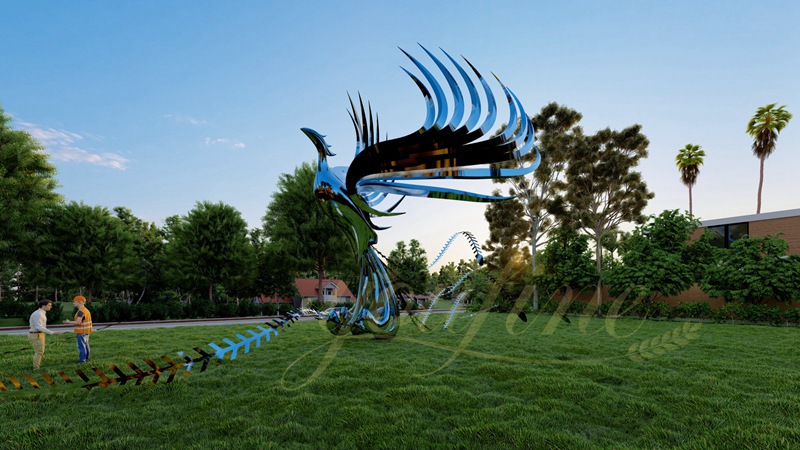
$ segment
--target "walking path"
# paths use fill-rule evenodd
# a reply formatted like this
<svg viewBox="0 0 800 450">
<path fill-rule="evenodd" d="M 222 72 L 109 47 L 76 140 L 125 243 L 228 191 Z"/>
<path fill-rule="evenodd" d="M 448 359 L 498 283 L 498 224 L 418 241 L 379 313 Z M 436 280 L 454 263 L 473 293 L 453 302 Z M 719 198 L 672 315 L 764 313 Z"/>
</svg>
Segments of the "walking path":
<svg viewBox="0 0 800 450">
<path fill-rule="evenodd" d="M 100 323 L 93 323 L 94 332 L 108 329 L 119 330 L 136 329 L 159 328 L 168 328 L 190 326 L 212 326 L 242 324 L 263 324 L 268 321 L 274 319 L 279 319 L 284 320 L 284 316 L 258 316 L 254 317 L 218 318 L 151 321 L 118 322 Z M 21 327 L 0 327 L 0 335 L 24 335 L 28 333 L 29 327 L 25 326 Z M 49 325 L 48 328 L 54 331 L 72 331 L 72 325 L 56 324 L 58 325 Z M 315 320 L 315 316 L 303 316 L 299 319 L 303 321 L 310 320 Z M 451 310 L 435 310 L 431 313 L 449 313 Z"/>
<path fill-rule="evenodd" d="M 285 319 L 281 316 L 260 316 L 256 317 L 217 318 L 205 319 L 195 319 L 152 321 L 119 322 L 97 323 L 93 324 L 94 331 L 102 331 L 108 329 L 120 330 L 135 329 L 158 328 L 168 328 L 190 326 L 211 326 L 241 324 L 254 324 L 258 323 L 262 324 L 272 319 Z M 0 335 L 20 335 L 27 334 L 29 327 L 25 326 L 23 327 L 4 327 L 0 328 Z M 54 331 L 72 331 L 72 325 L 49 325 L 48 328 Z M 313 316 L 301 317 L 301 320 L 313 320 Z"/>
</svg>

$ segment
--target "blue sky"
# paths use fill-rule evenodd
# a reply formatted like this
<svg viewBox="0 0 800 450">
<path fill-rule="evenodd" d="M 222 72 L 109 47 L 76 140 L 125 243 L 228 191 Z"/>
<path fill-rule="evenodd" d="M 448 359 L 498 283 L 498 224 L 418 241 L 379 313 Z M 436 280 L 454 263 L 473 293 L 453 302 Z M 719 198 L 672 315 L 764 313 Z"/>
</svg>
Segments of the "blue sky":
<svg viewBox="0 0 800 450">
<path fill-rule="evenodd" d="M 333 165 L 349 164 L 356 141 L 347 112 L 347 93 L 361 93 L 379 114 L 382 132 L 393 138 L 418 129 L 425 117 L 424 102 L 415 86 L 398 66 L 411 67 L 397 46 L 421 56 L 417 43 L 465 56 L 480 70 L 497 74 L 517 95 L 531 115 L 552 100 L 581 111 L 586 133 L 607 127 L 620 129 L 639 122 L 650 141 L 650 157 L 639 167 L 655 196 L 646 212 L 688 208 L 688 194 L 673 163 L 677 151 L 688 143 L 701 145 L 708 155 L 694 190 L 694 211 L 702 220 L 755 213 L 759 165 L 744 127 L 758 106 L 778 101 L 796 116 L 780 136 L 776 152 L 767 160 L 762 212 L 799 208 L 797 175 L 800 164 L 800 5 L 791 0 L 753 2 L 729 1 L 575 1 L 553 2 L 517 1 L 350 1 L 328 2 L 292 1 L 175 1 L 165 2 L 49 1 L 0 3 L 0 104 L 14 118 L 13 127 L 28 130 L 45 145 L 58 169 L 59 192 L 68 199 L 106 207 L 127 206 L 138 216 L 161 225 L 167 216 L 188 213 L 199 200 L 222 201 L 237 208 L 252 227 L 259 227 L 279 175 L 317 157 L 313 146 L 299 129 L 308 126 L 326 135 L 336 154 Z M 489 236 L 481 204 L 413 199 L 403 203 L 405 216 L 380 222 L 394 227 L 380 234 L 378 249 L 388 254 L 398 240 L 419 239 L 431 257 L 454 231 L 470 230 L 483 242 Z M 469 258 L 468 245 L 461 243 L 447 259 Z M 486 183 L 471 186 L 488 194 L 494 186 Z"/>
</svg>

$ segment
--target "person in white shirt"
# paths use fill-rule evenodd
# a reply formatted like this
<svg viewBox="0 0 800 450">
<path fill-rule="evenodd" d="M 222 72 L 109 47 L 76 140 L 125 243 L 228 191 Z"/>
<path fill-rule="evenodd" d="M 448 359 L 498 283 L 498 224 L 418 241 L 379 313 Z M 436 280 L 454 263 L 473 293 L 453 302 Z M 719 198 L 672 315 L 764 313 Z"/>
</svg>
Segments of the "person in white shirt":
<svg viewBox="0 0 800 450">
<path fill-rule="evenodd" d="M 56 335 L 60 335 L 64 332 L 55 332 L 46 328 L 47 323 L 46 312 L 52 308 L 52 301 L 48 300 L 43 300 L 38 303 L 39 307 L 36 311 L 32 313 L 29 319 L 29 323 L 30 327 L 28 337 L 34 350 L 33 361 L 33 370 L 38 370 L 40 365 L 45 348 L 45 334 Z"/>
</svg>

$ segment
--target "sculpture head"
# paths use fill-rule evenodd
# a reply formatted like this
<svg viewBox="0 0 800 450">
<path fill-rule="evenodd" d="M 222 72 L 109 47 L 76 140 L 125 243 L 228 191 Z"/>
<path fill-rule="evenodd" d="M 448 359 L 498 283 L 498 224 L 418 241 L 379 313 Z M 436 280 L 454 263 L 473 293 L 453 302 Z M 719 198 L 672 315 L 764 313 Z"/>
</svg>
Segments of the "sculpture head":
<svg viewBox="0 0 800 450">
<path fill-rule="evenodd" d="M 335 154 L 330 151 L 330 147 L 325 140 L 323 135 L 312 129 L 308 128 L 301 128 L 301 130 L 314 144 L 317 150 L 318 154 L 320 160 L 324 160 L 328 156 L 335 156 Z"/>
</svg>

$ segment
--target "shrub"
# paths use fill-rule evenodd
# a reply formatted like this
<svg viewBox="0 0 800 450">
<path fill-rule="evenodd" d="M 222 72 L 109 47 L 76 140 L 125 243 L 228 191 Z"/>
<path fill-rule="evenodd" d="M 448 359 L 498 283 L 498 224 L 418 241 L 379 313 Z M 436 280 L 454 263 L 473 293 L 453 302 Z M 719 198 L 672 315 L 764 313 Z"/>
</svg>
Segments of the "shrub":
<svg viewBox="0 0 800 450">
<path fill-rule="evenodd" d="M 261 309 L 258 304 L 249 299 L 240 300 L 238 307 L 237 314 L 240 317 L 246 317 L 259 315 L 261 313 Z"/>
<path fill-rule="evenodd" d="M 708 318 L 713 315 L 713 311 L 711 307 L 710 303 L 706 302 L 688 303 L 684 302 L 679 305 L 683 310 L 686 315 L 682 317 L 697 318 Z"/>
<path fill-rule="evenodd" d="M 37 307 L 35 303 L 25 302 L 7 299 L 0 301 L 0 317 L 4 317 L 13 318 L 13 317 L 20 318 L 27 320 Z M 48 320 L 50 320 L 49 315 L 48 316 Z"/>
<path fill-rule="evenodd" d="M 262 315 L 273 316 L 277 314 L 278 308 L 276 304 L 274 303 L 264 303 L 260 305 Z"/>
<path fill-rule="evenodd" d="M 208 317 L 237 317 L 238 306 L 232 302 L 230 303 L 226 303 L 216 304 L 216 308 L 214 308 L 214 311 L 211 316 L 205 316 Z"/>
</svg>

